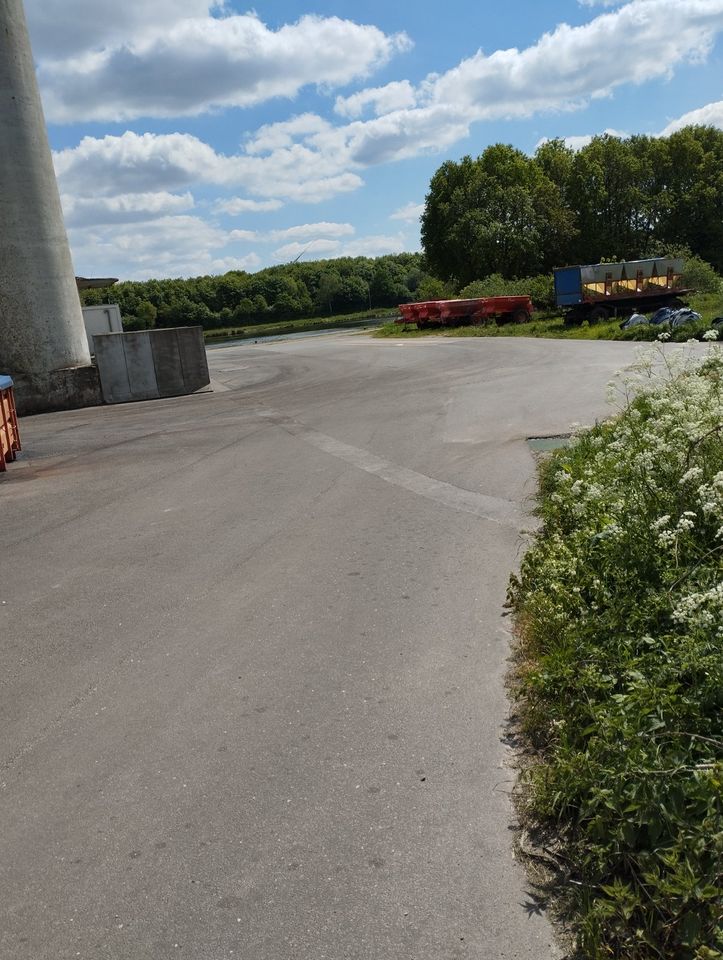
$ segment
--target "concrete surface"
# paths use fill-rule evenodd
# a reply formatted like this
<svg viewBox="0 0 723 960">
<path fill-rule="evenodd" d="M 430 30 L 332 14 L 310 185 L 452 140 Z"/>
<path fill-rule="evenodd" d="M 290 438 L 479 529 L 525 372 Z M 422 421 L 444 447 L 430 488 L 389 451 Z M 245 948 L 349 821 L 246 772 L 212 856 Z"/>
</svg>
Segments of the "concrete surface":
<svg viewBox="0 0 723 960">
<path fill-rule="evenodd" d="M 47 415 L 21 421 L 24 456 L 0 481 L 0 647 L 2 655 L 0 809 L 0 957 L 15 960 L 181 960 L 447 960 L 453 958 L 540 960 L 557 956 L 547 919 L 535 911 L 511 846 L 511 772 L 504 742 L 507 621 L 501 616 L 508 574 L 519 558 L 534 484 L 534 462 L 524 437 L 563 433 L 570 423 L 605 415 L 605 384 L 634 354 L 633 344 L 511 340 L 374 340 L 353 334 L 227 347 L 208 354 L 217 393 Z"/>
<path fill-rule="evenodd" d="M 23 375 L 40 386 L 56 370 L 90 364 L 90 356 L 52 161 L 23 8 L 22 0 L 0 0 L 0 225 L 0 370 L 16 379 Z"/>
</svg>

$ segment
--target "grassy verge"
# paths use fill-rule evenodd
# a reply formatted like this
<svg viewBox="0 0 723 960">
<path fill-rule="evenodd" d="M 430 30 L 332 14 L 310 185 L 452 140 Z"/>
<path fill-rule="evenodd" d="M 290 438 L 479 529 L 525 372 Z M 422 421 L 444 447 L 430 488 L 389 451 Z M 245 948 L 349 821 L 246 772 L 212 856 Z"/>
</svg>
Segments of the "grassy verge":
<svg viewBox="0 0 723 960">
<path fill-rule="evenodd" d="M 542 466 L 540 515 L 544 522 L 509 589 L 521 645 L 514 680 L 522 731 L 537 758 L 523 780 L 523 812 L 529 823 L 561 837 L 559 896 L 577 931 L 580 957 L 637 960 L 713 960 L 723 953 L 723 352 L 716 351 L 698 367 L 691 361 L 664 359 L 664 377 L 641 363 L 638 384 L 626 387 L 619 415 L 575 437 L 570 447 L 553 454 Z"/>
<path fill-rule="evenodd" d="M 337 328 L 351 328 L 375 321 L 383 320 L 395 314 L 387 309 L 322 318 L 304 318 L 293 320 L 214 329 L 210 329 L 204 332 L 205 342 L 211 342 L 228 339 L 251 339 L 259 337 Z"/>
<path fill-rule="evenodd" d="M 620 328 L 620 319 L 598 324 L 566 324 L 562 315 L 552 311 L 538 311 L 531 322 L 523 324 L 504 323 L 419 330 L 414 326 L 408 328 L 392 321 L 381 326 L 375 333 L 375 337 L 395 337 L 412 338 L 426 336 L 461 337 L 527 337 L 564 339 L 654 341 L 661 332 L 661 327 L 636 327 L 624 332 Z M 692 308 L 701 314 L 702 322 L 696 325 L 680 328 L 672 333 L 670 340 L 683 342 L 707 330 L 715 317 L 723 316 L 723 296 L 716 294 L 699 294 L 691 297 L 689 301 Z"/>
</svg>

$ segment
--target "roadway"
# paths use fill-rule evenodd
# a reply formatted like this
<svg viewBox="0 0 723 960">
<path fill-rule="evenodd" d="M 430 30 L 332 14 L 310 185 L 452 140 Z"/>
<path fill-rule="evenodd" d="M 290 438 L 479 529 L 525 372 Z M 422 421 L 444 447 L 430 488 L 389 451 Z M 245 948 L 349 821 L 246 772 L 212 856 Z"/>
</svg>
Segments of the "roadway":
<svg viewBox="0 0 723 960">
<path fill-rule="evenodd" d="M 633 344 L 513 339 L 376 340 L 355 333 L 226 347 L 208 353 L 216 392 L 184 398 L 44 415 L 20 421 L 25 454 L 0 481 L 0 817 L 0 957 L 10 960 L 222 960 L 494 960 L 542 960 L 558 956 L 547 917 L 536 908 L 513 850 L 510 755 L 505 739 L 508 626 L 503 609 L 507 579 L 520 558 L 535 490 L 534 462 L 524 438 L 561 432 L 606 413 L 605 384 L 634 354 Z"/>
</svg>

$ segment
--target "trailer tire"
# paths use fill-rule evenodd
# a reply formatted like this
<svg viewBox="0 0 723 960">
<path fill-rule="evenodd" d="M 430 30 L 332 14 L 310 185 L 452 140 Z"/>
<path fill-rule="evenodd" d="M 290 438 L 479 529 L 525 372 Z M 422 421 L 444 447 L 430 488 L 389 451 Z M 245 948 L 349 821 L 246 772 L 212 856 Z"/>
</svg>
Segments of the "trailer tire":
<svg viewBox="0 0 723 960">
<path fill-rule="evenodd" d="M 588 318 L 590 323 L 606 322 L 609 318 L 610 314 L 607 308 L 602 306 L 595 306 L 590 312 Z"/>
<path fill-rule="evenodd" d="M 519 324 L 526 323 L 530 321 L 530 315 L 527 310 L 520 308 L 512 312 L 512 320 L 515 324 Z"/>
</svg>

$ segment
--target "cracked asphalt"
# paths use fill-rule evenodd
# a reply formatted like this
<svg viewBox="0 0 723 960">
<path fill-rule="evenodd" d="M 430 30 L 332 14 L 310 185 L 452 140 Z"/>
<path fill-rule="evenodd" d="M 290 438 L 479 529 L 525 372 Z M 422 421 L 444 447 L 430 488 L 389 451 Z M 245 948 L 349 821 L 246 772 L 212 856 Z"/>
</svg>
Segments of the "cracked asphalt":
<svg viewBox="0 0 723 960">
<path fill-rule="evenodd" d="M 557 434 L 606 414 L 605 384 L 635 356 L 633 344 L 512 339 L 376 340 L 352 333 L 209 350 L 215 393 L 22 419 L 23 456 L 0 480 L 0 956 L 9 960 L 222 960 L 447 960 L 453 958 L 541 960 L 558 956 L 546 916 L 536 909 L 513 851 L 512 771 L 505 737 L 508 622 L 502 615 L 507 579 L 521 556 L 535 491 L 534 461 L 524 438 Z"/>
</svg>

